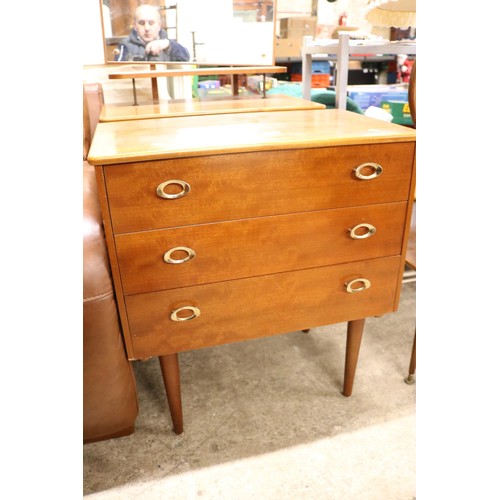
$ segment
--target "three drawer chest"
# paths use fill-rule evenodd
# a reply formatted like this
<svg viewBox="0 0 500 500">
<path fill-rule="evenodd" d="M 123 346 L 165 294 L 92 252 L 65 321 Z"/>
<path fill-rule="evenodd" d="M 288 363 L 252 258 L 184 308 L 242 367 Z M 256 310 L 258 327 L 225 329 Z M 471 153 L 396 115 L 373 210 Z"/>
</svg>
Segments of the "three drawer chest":
<svg viewBox="0 0 500 500">
<path fill-rule="evenodd" d="M 347 321 L 346 359 L 343 394 L 351 395 L 365 318 L 397 311 L 402 280 L 415 181 L 415 130 L 373 119 L 344 110 L 324 109 L 167 118 L 104 123 L 98 124 L 88 158 L 95 167 L 108 249 L 127 354 L 130 360 L 159 357 L 175 433 L 183 432 L 183 424 L 178 354 L 185 351 L 295 331 Z"/>
</svg>

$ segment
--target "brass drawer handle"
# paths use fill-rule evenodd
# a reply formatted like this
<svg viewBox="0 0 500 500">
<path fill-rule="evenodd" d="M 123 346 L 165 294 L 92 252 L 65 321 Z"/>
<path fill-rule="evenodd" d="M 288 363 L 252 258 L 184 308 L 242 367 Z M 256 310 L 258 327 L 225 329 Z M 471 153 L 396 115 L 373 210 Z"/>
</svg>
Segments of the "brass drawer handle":
<svg viewBox="0 0 500 500">
<path fill-rule="evenodd" d="M 196 252 L 192 249 L 188 247 L 178 246 L 180 247 L 175 247 L 166 252 L 163 257 L 165 262 L 169 264 L 181 264 L 189 261 L 196 256 Z M 181 259 L 176 259 L 172 258 L 172 254 L 177 251 L 184 252 L 188 255 Z"/>
<path fill-rule="evenodd" d="M 194 306 L 186 306 L 178 308 L 172 311 L 170 316 L 171 320 L 179 322 L 192 320 L 200 316 L 201 312 L 200 309 Z M 185 311 L 191 311 L 191 314 L 188 316 L 179 316 L 179 313 L 181 313 Z"/>
<path fill-rule="evenodd" d="M 169 180 L 162 183 L 157 187 L 156 194 L 160 197 L 166 199 L 178 199 L 183 197 L 187 195 L 191 190 L 191 186 L 186 182 L 182 180 L 175 179 Z M 181 191 L 179 193 L 171 194 L 164 192 L 165 187 L 171 185 L 176 185 L 181 187 Z"/>
<path fill-rule="evenodd" d="M 367 223 L 361 223 L 351 229 L 351 228 L 348 229 L 351 239 L 365 239 L 370 237 L 374 235 L 377 229 L 372 225 Z M 360 233 L 359 230 L 364 229 L 365 231 Z"/>
<path fill-rule="evenodd" d="M 345 284 L 348 293 L 355 293 L 360 292 L 366 290 L 371 287 L 371 282 L 367 279 L 359 278 L 351 281 Z M 355 286 L 359 284 L 361 284 L 361 286 Z"/>
<path fill-rule="evenodd" d="M 383 173 L 383 168 L 379 164 L 372 162 L 368 162 L 360 165 L 353 170 L 356 178 L 363 180 L 368 180 L 373 179 L 379 176 Z M 368 175 L 362 173 L 364 169 L 369 167 L 372 171 L 372 173 Z"/>
</svg>

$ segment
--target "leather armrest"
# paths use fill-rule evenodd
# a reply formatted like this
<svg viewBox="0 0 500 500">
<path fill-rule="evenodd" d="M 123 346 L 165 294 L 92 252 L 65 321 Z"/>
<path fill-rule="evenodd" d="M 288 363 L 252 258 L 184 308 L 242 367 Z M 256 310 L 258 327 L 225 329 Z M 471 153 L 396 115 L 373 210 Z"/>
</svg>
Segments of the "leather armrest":
<svg viewBox="0 0 500 500">
<path fill-rule="evenodd" d="M 86 160 L 92 139 L 99 120 L 100 113 L 104 102 L 104 98 L 102 86 L 99 82 L 94 83 L 84 83 L 83 86 L 83 160 Z"/>
<path fill-rule="evenodd" d="M 138 410 L 136 387 L 131 363 L 126 356 L 115 298 L 103 228 L 94 169 L 89 163 L 83 161 L 83 200 L 84 212 L 83 259 L 83 435 L 85 443 L 126 435 L 133 432 Z"/>
</svg>

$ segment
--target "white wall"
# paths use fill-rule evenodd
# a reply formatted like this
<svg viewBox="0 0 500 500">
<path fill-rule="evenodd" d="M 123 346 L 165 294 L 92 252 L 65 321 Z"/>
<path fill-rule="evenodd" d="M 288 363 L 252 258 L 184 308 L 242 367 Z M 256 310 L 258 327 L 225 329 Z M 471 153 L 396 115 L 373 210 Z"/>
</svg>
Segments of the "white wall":
<svg viewBox="0 0 500 500">
<path fill-rule="evenodd" d="M 319 27 L 324 26 L 329 28 L 324 30 L 319 29 L 322 37 L 329 37 L 336 26 L 337 28 L 339 18 L 343 13 L 347 13 L 348 23 L 349 26 L 356 26 L 364 33 L 368 34 L 372 32 L 371 24 L 366 21 L 364 17 L 364 9 L 368 0 L 338 0 L 332 3 L 325 0 L 318 0 L 317 5 L 317 24 Z M 278 19 L 285 17 L 304 16 L 310 16 L 312 12 L 312 0 L 277 0 L 277 6 L 276 10 Z"/>
<path fill-rule="evenodd" d="M 82 48 L 81 46 L 82 53 L 83 65 L 88 65 L 103 64 L 105 61 L 101 25 L 100 6 L 98 0 L 88 0 L 79 3 L 82 17 L 78 24 L 85 26 L 84 35 L 82 39 Z"/>
</svg>

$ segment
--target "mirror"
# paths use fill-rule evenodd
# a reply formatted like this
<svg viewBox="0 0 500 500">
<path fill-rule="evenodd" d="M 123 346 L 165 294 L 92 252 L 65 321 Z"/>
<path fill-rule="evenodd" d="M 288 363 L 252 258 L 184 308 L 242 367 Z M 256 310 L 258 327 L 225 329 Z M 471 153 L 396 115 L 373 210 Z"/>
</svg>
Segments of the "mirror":
<svg viewBox="0 0 500 500">
<path fill-rule="evenodd" d="M 248 0 L 148 0 L 100 0 L 103 39 L 106 63 L 155 62 L 168 63 L 173 57 L 175 62 L 188 60 L 203 65 L 274 65 L 275 4 L 275 0 L 252 1 Z M 148 47 L 148 54 L 144 49 L 145 42 L 154 35 L 148 32 L 155 30 L 157 34 L 159 26 L 154 20 L 154 16 L 159 14 L 162 30 L 160 38 L 168 38 L 172 43 L 160 41 Z M 140 18 L 134 21 L 136 8 L 145 4 L 156 7 L 139 8 Z M 142 26 L 144 39 L 137 38 Z M 155 13 L 151 19 L 151 9 Z"/>
</svg>

